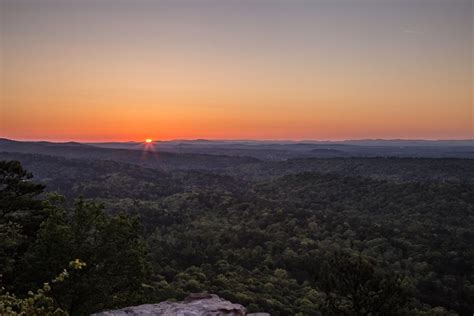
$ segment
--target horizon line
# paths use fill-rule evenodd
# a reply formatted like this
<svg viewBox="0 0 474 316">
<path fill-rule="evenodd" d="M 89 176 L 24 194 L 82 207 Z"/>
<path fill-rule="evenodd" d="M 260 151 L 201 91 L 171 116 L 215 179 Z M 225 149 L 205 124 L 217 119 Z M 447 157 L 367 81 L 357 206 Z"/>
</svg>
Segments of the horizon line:
<svg viewBox="0 0 474 316">
<path fill-rule="evenodd" d="M 162 143 L 171 142 L 197 142 L 201 141 L 216 142 L 288 142 L 292 143 L 303 142 L 337 143 L 344 142 L 374 142 L 378 141 L 393 142 L 397 141 L 412 142 L 422 141 L 427 142 L 465 142 L 474 141 L 474 138 L 447 138 L 443 139 L 417 138 L 370 138 L 348 139 L 333 140 L 325 139 L 254 139 L 210 138 L 193 138 L 163 139 L 155 139 L 151 138 L 154 143 L 164 142 Z M 20 142 L 37 142 L 60 143 L 81 143 L 85 144 L 104 143 L 141 143 L 146 140 L 125 140 L 121 141 L 117 140 L 104 140 L 100 141 L 74 140 L 73 139 L 67 140 L 36 139 L 16 139 L 4 137 L 0 137 L 0 140 L 6 140 Z"/>
</svg>

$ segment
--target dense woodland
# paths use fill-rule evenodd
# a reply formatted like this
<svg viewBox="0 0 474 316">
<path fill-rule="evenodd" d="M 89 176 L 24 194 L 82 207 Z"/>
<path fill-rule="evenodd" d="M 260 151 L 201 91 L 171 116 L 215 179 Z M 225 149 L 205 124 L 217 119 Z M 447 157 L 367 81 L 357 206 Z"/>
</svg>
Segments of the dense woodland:
<svg viewBox="0 0 474 316">
<path fill-rule="evenodd" d="M 25 310 L 83 315 L 101 310 L 169 299 L 181 299 L 191 292 L 211 292 L 245 306 L 251 311 L 264 311 L 279 315 L 472 315 L 474 306 L 474 160 L 465 159 L 358 158 L 294 159 L 279 162 L 237 157 L 229 158 L 199 155 L 197 167 L 192 169 L 193 159 L 158 167 L 152 164 L 133 161 L 128 163 L 115 159 L 104 160 L 2 152 L 0 156 L 0 270 L 2 286 L 0 309 L 3 313 Z"/>
</svg>

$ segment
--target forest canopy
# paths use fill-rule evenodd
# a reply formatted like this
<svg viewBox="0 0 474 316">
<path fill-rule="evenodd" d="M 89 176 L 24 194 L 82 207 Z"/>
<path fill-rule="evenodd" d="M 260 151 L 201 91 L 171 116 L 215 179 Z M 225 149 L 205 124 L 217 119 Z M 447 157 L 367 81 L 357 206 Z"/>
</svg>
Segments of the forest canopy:
<svg viewBox="0 0 474 316">
<path fill-rule="evenodd" d="M 429 179 L 416 175 L 403 181 L 403 176 L 393 178 L 393 167 L 386 161 L 390 176 L 378 176 L 340 172 L 282 172 L 274 170 L 275 176 L 251 180 L 242 166 L 223 172 L 200 170 L 177 170 L 166 172 L 116 162 L 71 160 L 42 156 L 35 163 L 57 166 L 46 178 L 44 172 L 36 182 L 18 161 L 0 161 L 0 232 L 2 239 L 0 251 L 2 292 L 0 308 L 18 312 L 23 308 L 63 311 L 71 315 L 84 315 L 101 310 L 172 299 L 182 299 L 189 293 L 207 291 L 246 306 L 250 312 L 263 311 L 278 315 L 469 315 L 474 308 L 474 253 L 472 246 L 474 239 L 474 186 L 470 182 L 445 179 Z M 60 282 L 52 282 L 65 268 L 68 275 Z M 69 268 L 76 259 L 85 264 L 80 269 Z M 38 289 L 43 293 L 33 301 Z M 23 304 L 30 297 L 30 304 Z"/>
</svg>

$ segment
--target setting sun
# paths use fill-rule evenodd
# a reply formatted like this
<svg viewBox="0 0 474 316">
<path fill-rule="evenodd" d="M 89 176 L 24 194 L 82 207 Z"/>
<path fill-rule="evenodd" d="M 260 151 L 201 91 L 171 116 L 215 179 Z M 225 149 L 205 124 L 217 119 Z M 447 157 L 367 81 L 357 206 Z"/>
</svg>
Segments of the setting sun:
<svg viewBox="0 0 474 316">
<path fill-rule="evenodd" d="M 149 138 L 144 141 L 147 143 L 152 143 L 153 140 Z"/>
</svg>

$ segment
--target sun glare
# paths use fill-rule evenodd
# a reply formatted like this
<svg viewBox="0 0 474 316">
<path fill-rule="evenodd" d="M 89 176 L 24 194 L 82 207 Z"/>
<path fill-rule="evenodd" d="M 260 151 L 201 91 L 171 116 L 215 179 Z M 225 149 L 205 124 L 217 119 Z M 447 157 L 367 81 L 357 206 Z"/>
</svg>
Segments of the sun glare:
<svg viewBox="0 0 474 316">
<path fill-rule="evenodd" d="M 148 138 L 144 141 L 147 143 L 152 143 L 153 140 L 149 138 Z"/>
</svg>

